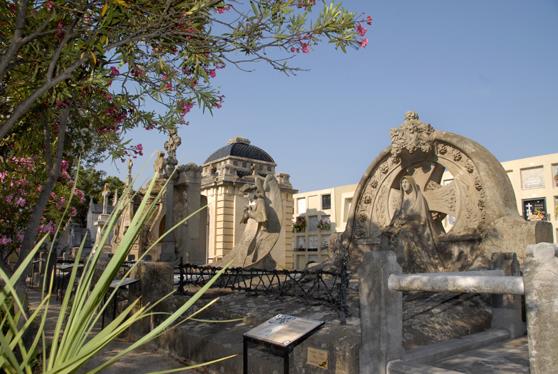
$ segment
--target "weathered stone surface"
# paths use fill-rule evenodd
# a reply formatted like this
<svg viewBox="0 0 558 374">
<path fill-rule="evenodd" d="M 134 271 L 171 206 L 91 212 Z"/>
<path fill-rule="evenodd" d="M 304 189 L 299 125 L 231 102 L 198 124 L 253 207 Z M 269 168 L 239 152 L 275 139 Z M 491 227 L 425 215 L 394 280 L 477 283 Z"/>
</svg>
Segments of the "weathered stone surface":
<svg viewBox="0 0 558 374">
<path fill-rule="evenodd" d="M 511 338 L 517 338 L 524 335 L 526 331 L 526 325 L 523 320 L 522 311 L 523 304 L 521 295 L 501 294 L 492 296 L 492 319 L 491 326 L 494 328 L 503 328 L 509 331 Z M 501 269 L 506 276 L 521 276 L 520 268 L 516 253 L 494 253 L 492 256 L 492 267 L 495 269 Z"/>
<path fill-rule="evenodd" d="M 192 362 L 202 362 L 232 354 L 239 355 L 234 358 L 207 368 L 207 373 L 242 373 L 242 334 L 277 314 L 288 314 L 301 317 L 326 321 L 325 325 L 295 348 L 290 357 L 291 373 L 306 374 L 358 374 L 358 349 L 360 342 L 360 327 L 357 318 L 349 319 L 347 325 L 341 325 L 335 310 L 324 305 L 312 305 L 298 298 L 257 295 L 216 289 L 211 289 L 199 302 L 198 308 L 219 295 L 219 301 L 196 317 L 205 320 L 224 320 L 241 318 L 241 321 L 226 323 L 209 323 L 190 321 L 164 334 L 160 339 L 161 346 L 180 357 L 188 358 Z M 249 366 L 251 374 L 260 374 L 283 373 L 282 359 L 252 346 L 249 350 Z M 327 352 L 327 368 L 322 368 L 308 364 L 308 348 L 316 349 Z M 178 304 L 183 302 L 188 298 L 176 296 L 174 301 Z"/>
<path fill-rule="evenodd" d="M 519 276 L 507 276 L 507 277 L 487 275 L 447 275 L 443 273 L 435 274 L 416 274 L 390 275 L 388 282 L 390 289 L 401 291 L 417 291 L 440 292 L 469 293 L 513 294 L 520 295 L 524 294 L 523 279 Z"/>
<path fill-rule="evenodd" d="M 558 364 L 558 258 L 558 246 L 548 243 L 541 243 L 536 245 L 530 245 L 527 249 L 524 274 L 529 346 L 529 350 L 531 373 L 536 374 L 557 372 Z"/>
<path fill-rule="evenodd" d="M 402 297 L 400 292 L 392 291 L 388 288 L 388 279 L 390 275 L 400 273 L 402 269 L 398 264 L 394 253 L 387 251 L 376 251 L 365 254 L 358 274 L 360 278 L 360 311 L 361 327 L 360 374 L 385 374 L 388 361 L 399 359 L 402 353 Z"/>
<path fill-rule="evenodd" d="M 142 261 L 137 264 L 136 270 L 132 276 L 140 280 L 139 286 L 134 289 L 135 292 L 131 293 L 131 297 L 141 294 L 141 305 L 152 304 L 173 291 L 173 278 L 174 270 L 172 264 L 164 262 L 148 262 Z M 131 334 L 135 336 L 140 337 L 147 333 L 151 329 L 160 322 L 163 317 L 156 317 L 158 318 L 145 319 L 133 325 L 131 329 Z M 176 309 L 174 304 L 170 300 L 166 300 L 158 305 L 155 310 L 157 312 L 172 312 Z"/>
<path fill-rule="evenodd" d="M 445 359 L 431 364 L 439 368 L 447 370 L 455 370 L 459 372 L 473 374 L 512 374 L 529 373 L 529 365 L 527 343 L 527 338 L 525 337 L 494 344 L 489 346 L 449 357 Z M 551 370 L 549 373 L 555 372 Z"/>
<path fill-rule="evenodd" d="M 233 250 L 219 262 L 211 265 L 216 266 L 222 266 L 232 261 L 230 266 L 237 267 L 274 269 L 278 262 L 278 258 L 273 258 L 275 246 L 277 245 L 282 229 L 283 206 L 280 188 L 276 178 L 269 173 L 265 178 L 258 175 L 254 176 L 254 185 L 246 185 L 244 191 L 248 196 L 248 204 L 244 209 L 241 223 L 245 225 L 238 242 Z"/>
<path fill-rule="evenodd" d="M 404 272 L 461 271 L 473 268 L 488 268 L 492 253 L 515 251 L 522 263 L 524 247 L 548 238 L 552 233 L 545 223 L 526 222 L 518 214 L 512 186 L 504 169 L 492 154 L 478 143 L 459 135 L 433 129 L 430 125 L 420 121 L 416 113 L 407 112 L 402 126 L 392 131 L 392 144 L 375 159 L 365 173 L 355 192 L 350 218 L 344 236 L 351 244 L 349 250 L 352 262 L 361 263 L 363 250 L 374 250 L 387 247 L 395 251 Z M 447 233 L 442 225 L 442 220 L 448 216 L 453 217 L 454 224 Z M 449 184 L 442 181 L 443 171 L 448 171 L 455 177 Z"/>
<path fill-rule="evenodd" d="M 382 250 L 394 251 L 404 273 L 449 272 L 490 269 L 492 253 L 515 252 L 522 264 L 525 246 L 549 238 L 552 234 L 547 223 L 525 222 L 518 214 L 513 188 L 503 167 L 491 153 L 473 140 L 448 132 L 436 130 L 430 125 L 421 121 L 415 112 L 407 112 L 401 126 L 391 131 L 391 145 L 379 154 L 366 171 L 355 192 L 349 220 L 341 240 L 349 255 L 350 268 L 354 272 L 362 264 L 367 253 Z M 406 345 L 422 344 L 451 338 L 488 328 L 492 317 L 487 298 L 471 295 L 465 296 L 445 294 L 437 295 L 405 295 L 403 309 L 409 319 L 404 322 L 404 340 Z M 521 333 L 521 323 L 516 316 L 517 308 L 500 308 L 495 315 L 495 321 L 501 321 L 516 336 Z M 452 181 L 442 180 L 445 171 L 454 176 Z M 443 225 L 445 217 L 450 217 L 453 225 Z"/>
<path fill-rule="evenodd" d="M 173 280 L 174 270 L 172 264 L 161 262 L 150 262 L 142 261 L 137 264 L 137 267 L 135 277 L 140 279 L 141 293 L 143 302 L 152 303 L 158 300 L 169 293 L 173 290 Z"/>
<path fill-rule="evenodd" d="M 480 332 L 490 328 L 491 316 L 491 311 L 486 298 L 478 295 L 464 294 L 459 295 L 447 293 L 409 293 L 404 295 L 403 308 L 403 344 L 406 349 L 414 348 L 437 342 L 440 342 Z"/>
</svg>

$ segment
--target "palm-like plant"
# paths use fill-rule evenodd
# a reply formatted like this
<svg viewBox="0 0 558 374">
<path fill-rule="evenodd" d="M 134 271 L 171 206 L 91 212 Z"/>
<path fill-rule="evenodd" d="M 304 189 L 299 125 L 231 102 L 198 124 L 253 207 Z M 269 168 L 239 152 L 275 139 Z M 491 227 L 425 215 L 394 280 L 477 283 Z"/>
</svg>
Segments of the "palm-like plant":
<svg viewBox="0 0 558 374">
<path fill-rule="evenodd" d="M 117 289 L 109 287 L 126 259 L 133 244 L 137 239 L 143 226 L 153 214 L 166 186 L 162 188 L 153 201 L 149 202 L 149 198 L 157 181 L 157 176 L 154 176 L 129 227 L 110 260 L 98 279 L 94 281 L 94 273 L 105 245 L 121 214 L 132 198 L 130 190 L 120 199 L 103 230 L 101 238 L 87 257 L 80 277 L 78 277 L 78 267 L 85 241 L 83 240 L 74 261 L 67 288 L 64 295 L 51 341 L 47 344 L 45 326 L 53 294 L 53 276 L 44 276 L 40 304 L 31 312 L 27 312 L 20 297 L 16 291 L 16 284 L 24 276 L 32 260 L 46 240 L 46 236 L 39 241 L 11 277 L 0 268 L 0 280 L 4 285 L 0 295 L 0 369 L 8 373 L 31 373 L 39 366 L 43 373 L 73 373 L 135 323 L 153 315 L 157 304 L 171 295 L 167 295 L 152 305 L 141 305 L 139 298 L 132 302 L 108 324 L 99 330 L 94 330 Z M 158 337 L 168 328 L 175 324 L 215 281 L 223 273 L 223 269 L 187 301 L 147 334 L 117 354 L 89 372 L 96 373 L 113 364 L 126 354 Z M 170 230 L 160 237 L 138 260 L 142 259 L 149 251 L 155 245 L 173 230 L 198 212 L 194 213 L 179 222 Z M 163 372 L 172 372 L 202 366 L 232 357 L 228 356 L 210 362 Z M 32 341 L 24 338 L 33 329 L 37 329 Z M 186 318 L 191 318 L 216 300 L 212 302 Z M 126 272 L 127 277 L 136 265 L 135 265 Z M 50 251 L 54 250 L 51 244 Z"/>
</svg>

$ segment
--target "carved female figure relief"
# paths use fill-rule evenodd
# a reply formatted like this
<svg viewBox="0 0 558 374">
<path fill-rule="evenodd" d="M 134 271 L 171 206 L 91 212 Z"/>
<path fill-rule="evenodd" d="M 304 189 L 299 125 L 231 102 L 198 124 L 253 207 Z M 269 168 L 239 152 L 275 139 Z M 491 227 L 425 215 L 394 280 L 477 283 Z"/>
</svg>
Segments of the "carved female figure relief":
<svg viewBox="0 0 558 374">
<path fill-rule="evenodd" d="M 410 220 L 414 220 L 419 222 L 422 224 L 431 224 L 430 214 L 427 202 L 413 178 L 409 176 L 405 176 L 401 178 L 400 184 L 401 198 L 401 203 L 399 208 L 395 213 L 390 225 L 396 227 L 405 223 Z"/>
<path fill-rule="evenodd" d="M 401 198 L 399 207 L 396 211 L 389 225 L 383 234 L 388 239 L 390 247 L 395 250 L 398 260 L 404 271 L 409 273 L 441 271 L 444 267 L 443 262 L 439 255 L 436 240 L 436 236 L 428 204 L 418 185 L 411 176 L 402 176 L 399 185 L 401 193 Z"/>
</svg>

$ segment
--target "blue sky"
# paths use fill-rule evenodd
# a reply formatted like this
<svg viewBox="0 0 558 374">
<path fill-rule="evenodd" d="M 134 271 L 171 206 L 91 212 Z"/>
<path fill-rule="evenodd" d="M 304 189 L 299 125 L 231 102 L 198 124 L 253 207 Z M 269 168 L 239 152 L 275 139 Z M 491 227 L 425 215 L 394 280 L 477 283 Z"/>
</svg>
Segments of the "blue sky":
<svg viewBox="0 0 558 374">
<path fill-rule="evenodd" d="M 558 0 L 493 0 L 449 1 L 445 0 L 397 1 L 352 0 L 343 2 L 350 9 L 372 16 L 375 22 L 368 32 L 369 44 L 365 49 L 342 54 L 326 44 L 315 48 L 308 54 L 300 54 L 294 62 L 298 66 L 310 70 L 288 77 L 262 64 L 254 72 L 246 73 L 231 67 L 219 71 L 215 81 L 225 96 L 224 106 L 212 115 L 199 112 L 191 113 L 189 126 L 181 128 L 182 145 L 178 152 L 179 163 L 202 163 L 209 154 L 226 143 L 229 138 L 239 135 L 250 139 L 252 143 L 266 150 L 276 160 L 278 171 L 290 173 L 294 188 L 304 191 L 357 182 L 369 164 L 381 150 L 389 144 L 389 130 L 402 122 L 404 112 L 411 110 L 418 112 L 422 120 L 441 130 L 454 132 L 471 138 L 488 148 L 501 161 L 549 153 L 558 152 Z M 144 145 L 146 156 L 136 164 L 152 164 L 151 154 L 163 147 L 165 136 L 138 130 L 128 134 L 134 141 Z M 124 177 L 126 170 L 125 164 L 107 162 L 99 167 L 109 174 Z M 150 166 L 143 166 L 144 177 L 150 177 Z"/>
</svg>

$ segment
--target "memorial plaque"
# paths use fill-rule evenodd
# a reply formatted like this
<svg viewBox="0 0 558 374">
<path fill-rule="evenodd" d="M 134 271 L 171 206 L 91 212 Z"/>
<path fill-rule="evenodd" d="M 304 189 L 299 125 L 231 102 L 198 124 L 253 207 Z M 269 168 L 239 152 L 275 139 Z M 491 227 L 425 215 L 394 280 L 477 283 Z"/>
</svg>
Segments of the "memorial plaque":
<svg viewBox="0 0 558 374">
<path fill-rule="evenodd" d="M 523 200 L 523 215 L 526 220 L 532 221 L 536 221 L 547 220 L 546 202 L 544 198 L 540 198 L 534 199 Z"/>
<path fill-rule="evenodd" d="M 308 347 L 307 354 L 307 364 L 321 368 L 326 369 L 328 368 L 328 351 L 314 348 L 310 347 Z"/>
<path fill-rule="evenodd" d="M 297 317 L 283 314 L 279 314 L 243 334 L 247 337 L 265 342 L 282 347 L 286 347 L 294 343 L 324 324 L 324 321 L 312 320 Z"/>
</svg>

